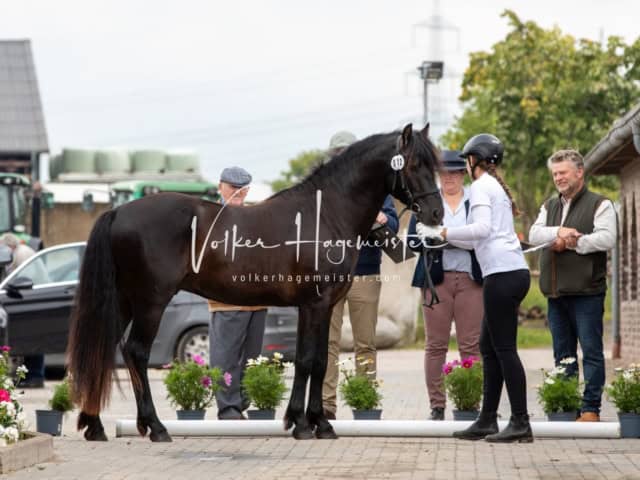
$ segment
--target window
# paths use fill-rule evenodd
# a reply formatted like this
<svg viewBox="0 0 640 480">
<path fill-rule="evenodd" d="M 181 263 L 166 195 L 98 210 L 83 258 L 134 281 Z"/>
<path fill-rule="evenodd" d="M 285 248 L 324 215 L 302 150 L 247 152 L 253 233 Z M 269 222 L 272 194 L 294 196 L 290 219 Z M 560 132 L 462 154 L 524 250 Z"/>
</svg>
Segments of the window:
<svg viewBox="0 0 640 480">
<path fill-rule="evenodd" d="M 10 191 L 9 187 L 2 185 L 0 188 L 0 232 L 6 232 L 11 230 L 10 213 Z"/>
<path fill-rule="evenodd" d="M 637 227 L 637 215 L 635 193 L 633 191 L 631 199 L 631 228 L 630 235 L 631 239 L 630 252 L 631 256 L 629 264 L 630 268 L 630 294 L 631 300 L 636 300 L 638 296 L 638 242 L 637 238 L 638 234 Z"/>
<path fill-rule="evenodd" d="M 85 248 L 81 246 L 60 249 L 51 251 L 34 258 L 20 270 L 16 276 L 30 278 L 33 282 L 34 286 L 50 283 L 73 281 L 77 281 L 79 276 L 79 270 L 84 249 Z"/>
</svg>

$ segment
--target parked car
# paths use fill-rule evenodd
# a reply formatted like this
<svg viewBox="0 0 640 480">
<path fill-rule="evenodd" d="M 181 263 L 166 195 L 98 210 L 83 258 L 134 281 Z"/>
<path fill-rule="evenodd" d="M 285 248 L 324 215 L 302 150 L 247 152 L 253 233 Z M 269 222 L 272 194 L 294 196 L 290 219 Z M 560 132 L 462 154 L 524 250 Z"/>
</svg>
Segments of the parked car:
<svg viewBox="0 0 640 480">
<path fill-rule="evenodd" d="M 0 302 L 8 314 L 8 331 L 2 333 L 11 347 L 14 355 L 45 353 L 47 367 L 63 366 L 69 327 L 69 319 L 86 243 L 80 242 L 51 247 L 40 251 L 8 275 L 0 284 Z M 196 354 L 209 358 L 208 326 L 210 317 L 205 299 L 197 295 L 181 290 L 171 301 L 164 312 L 158 332 L 152 346 L 149 365 L 159 367 L 176 358 L 185 360 Z M 270 307 L 268 312 L 262 353 L 267 355 L 276 351 L 281 353 L 288 359 L 294 359 L 295 351 L 298 314 L 296 307 Z M 118 349 L 117 359 L 118 365 L 125 365 Z"/>
</svg>

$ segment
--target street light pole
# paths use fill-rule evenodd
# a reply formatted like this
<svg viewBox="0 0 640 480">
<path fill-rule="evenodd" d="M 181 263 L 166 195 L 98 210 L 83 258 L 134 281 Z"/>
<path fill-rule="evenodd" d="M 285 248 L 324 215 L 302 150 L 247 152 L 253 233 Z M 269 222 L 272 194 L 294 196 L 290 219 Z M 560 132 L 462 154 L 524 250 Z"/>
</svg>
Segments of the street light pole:
<svg viewBox="0 0 640 480">
<path fill-rule="evenodd" d="M 444 61 L 424 61 L 417 69 L 420 73 L 420 75 L 423 80 L 423 122 L 425 126 L 428 122 L 429 117 L 428 112 L 428 85 L 431 80 L 436 83 L 443 77 Z"/>
</svg>

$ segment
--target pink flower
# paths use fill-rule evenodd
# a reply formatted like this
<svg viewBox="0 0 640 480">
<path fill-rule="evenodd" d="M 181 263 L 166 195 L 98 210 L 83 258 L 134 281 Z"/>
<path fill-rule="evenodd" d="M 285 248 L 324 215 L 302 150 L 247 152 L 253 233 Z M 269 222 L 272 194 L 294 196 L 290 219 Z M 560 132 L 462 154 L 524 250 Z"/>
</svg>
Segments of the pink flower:
<svg viewBox="0 0 640 480">
<path fill-rule="evenodd" d="M 11 347 L 7 345 L 4 345 L 0 347 L 0 350 L 3 352 L 9 352 L 11 349 Z"/>
<path fill-rule="evenodd" d="M 162 369 L 171 369 L 173 364 L 169 363 L 167 364 L 162 365 Z"/>
<path fill-rule="evenodd" d="M 462 361 L 462 367 L 465 368 L 471 368 L 473 364 L 473 361 L 469 358 L 467 358 Z"/>
<path fill-rule="evenodd" d="M 212 382 L 211 378 L 208 376 L 203 376 L 201 379 L 201 383 L 205 388 L 209 388 L 211 386 Z"/>
<path fill-rule="evenodd" d="M 227 387 L 229 387 L 231 384 L 232 380 L 232 376 L 229 372 L 225 372 L 223 376 L 224 382 Z"/>
<path fill-rule="evenodd" d="M 11 400 L 10 394 L 7 390 L 1 389 L 0 390 L 0 402 L 4 401 L 5 402 L 10 402 Z"/>
<path fill-rule="evenodd" d="M 203 366 L 205 365 L 205 361 L 204 360 L 201 356 L 196 354 L 192 356 L 192 360 L 197 364 L 201 366 Z"/>
<path fill-rule="evenodd" d="M 445 363 L 442 368 L 443 373 L 446 375 L 447 375 L 452 372 L 453 368 L 453 365 L 450 363 Z"/>
</svg>

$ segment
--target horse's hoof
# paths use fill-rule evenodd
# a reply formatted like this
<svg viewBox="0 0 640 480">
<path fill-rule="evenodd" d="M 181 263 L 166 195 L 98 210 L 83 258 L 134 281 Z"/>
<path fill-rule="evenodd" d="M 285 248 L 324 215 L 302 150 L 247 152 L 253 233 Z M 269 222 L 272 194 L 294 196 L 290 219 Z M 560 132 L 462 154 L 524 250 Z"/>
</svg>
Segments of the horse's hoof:
<svg viewBox="0 0 640 480">
<path fill-rule="evenodd" d="M 312 430 L 308 427 L 304 427 L 296 426 L 293 431 L 293 437 L 298 440 L 306 440 L 311 439 L 313 438 L 313 434 Z"/>
<path fill-rule="evenodd" d="M 150 435 L 150 440 L 153 442 L 172 442 L 172 438 L 171 437 L 166 430 L 158 433 L 153 433 L 153 431 Z"/>
<path fill-rule="evenodd" d="M 85 439 L 88 441 L 108 441 L 108 439 L 104 431 L 102 430 L 98 431 L 98 432 L 87 430 L 84 434 Z"/>
<path fill-rule="evenodd" d="M 321 439 L 337 439 L 338 437 L 335 432 L 332 426 L 328 425 L 330 427 L 321 429 L 320 427 L 316 428 L 315 433 L 316 438 Z"/>
</svg>

